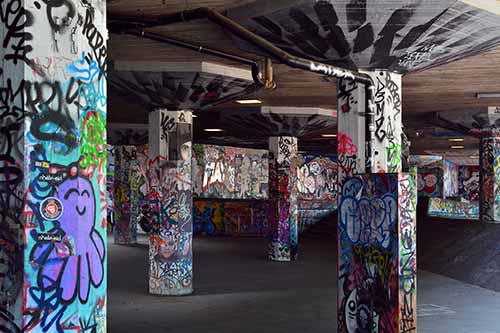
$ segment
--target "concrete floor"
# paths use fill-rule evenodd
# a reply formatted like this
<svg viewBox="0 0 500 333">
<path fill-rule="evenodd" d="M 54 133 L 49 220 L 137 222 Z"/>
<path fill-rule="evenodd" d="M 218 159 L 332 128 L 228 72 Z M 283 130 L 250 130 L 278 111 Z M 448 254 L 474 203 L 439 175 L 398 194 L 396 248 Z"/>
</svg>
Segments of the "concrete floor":
<svg viewBox="0 0 500 333">
<path fill-rule="evenodd" d="M 331 333 L 336 331 L 336 249 L 335 241 L 308 239 L 302 240 L 299 261 L 292 263 L 281 263 L 269 262 L 264 255 L 268 245 L 264 239 L 244 238 L 238 239 L 224 238 L 194 239 L 195 295 L 182 297 L 160 297 L 147 294 L 147 239 L 141 236 L 141 244 L 131 247 L 113 245 L 110 237 L 108 256 L 109 267 L 108 272 L 108 332 L 115 333 L 137 332 L 215 333 L 288 332 Z M 439 275 L 420 270 L 418 274 L 418 307 L 419 332 L 437 333 L 446 332 L 500 333 L 500 293 L 467 284 Z"/>
</svg>

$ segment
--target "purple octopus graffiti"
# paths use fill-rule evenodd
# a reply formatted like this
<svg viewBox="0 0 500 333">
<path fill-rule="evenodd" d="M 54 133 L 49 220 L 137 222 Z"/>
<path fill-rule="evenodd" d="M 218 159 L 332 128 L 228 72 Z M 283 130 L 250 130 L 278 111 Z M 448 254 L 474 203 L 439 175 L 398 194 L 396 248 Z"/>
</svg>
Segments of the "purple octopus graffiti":
<svg viewBox="0 0 500 333">
<path fill-rule="evenodd" d="M 71 0 L 51 1 L 36 1 L 27 6 L 20 0 L 11 0 L 0 3 L 0 24 L 3 42 L 1 57 L 0 140 L 0 332 L 106 332 L 106 48 L 105 1 L 79 2 Z"/>
</svg>

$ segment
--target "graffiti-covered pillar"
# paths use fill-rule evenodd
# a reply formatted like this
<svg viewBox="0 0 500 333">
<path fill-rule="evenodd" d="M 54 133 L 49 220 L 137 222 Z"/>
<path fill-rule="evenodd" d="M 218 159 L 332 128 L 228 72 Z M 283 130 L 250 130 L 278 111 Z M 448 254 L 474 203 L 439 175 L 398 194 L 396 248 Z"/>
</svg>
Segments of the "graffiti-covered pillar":
<svg viewBox="0 0 500 333">
<path fill-rule="evenodd" d="M 401 84 L 401 76 L 384 71 L 368 72 L 374 83 L 371 95 L 366 91 L 363 85 L 344 80 L 338 81 L 338 132 L 339 190 L 338 257 L 338 333 L 371 332 L 416 332 L 416 202 L 417 194 L 415 173 L 402 173 Z M 366 106 L 374 116 L 374 123 L 370 125 L 365 117 Z M 366 141 L 370 132 L 372 137 L 370 150 Z M 373 95 L 371 101 L 367 101 L 367 96 Z M 365 170 L 373 172 L 367 174 Z"/>
<path fill-rule="evenodd" d="M 136 167 L 137 159 L 136 146 L 116 146 L 114 150 L 115 157 L 114 172 L 115 176 L 114 181 L 114 226 L 113 231 L 115 244 L 119 244 L 124 245 L 137 243 L 137 204 L 134 199 L 138 197 L 134 192 L 132 178 Z"/>
<path fill-rule="evenodd" d="M 152 214 L 154 228 L 150 235 L 149 259 L 150 263 L 149 278 L 149 289 L 151 294 L 166 295 L 184 295 L 193 293 L 192 255 L 192 184 L 191 180 L 192 134 L 192 111 L 177 111 L 157 110 L 149 114 L 149 203 Z"/>
<path fill-rule="evenodd" d="M 107 52 L 106 1 L 30 1 L 18 0 L 1 2 L 2 17 L 0 28 L 2 39 L 0 81 L 2 94 L 0 110 L 0 332 L 106 332 L 106 105 L 106 56 Z"/>
<path fill-rule="evenodd" d="M 270 199 L 272 207 L 270 219 L 271 229 L 271 234 L 269 258 L 275 261 L 293 261 L 297 258 L 298 238 L 297 174 L 297 138 L 287 136 L 269 137 L 269 149 L 270 153 L 269 170 L 269 187 Z"/>
<path fill-rule="evenodd" d="M 500 223 L 500 137 L 485 137 L 481 138 L 480 145 L 480 193 L 479 197 L 480 207 L 480 220 L 484 222 Z"/>
</svg>

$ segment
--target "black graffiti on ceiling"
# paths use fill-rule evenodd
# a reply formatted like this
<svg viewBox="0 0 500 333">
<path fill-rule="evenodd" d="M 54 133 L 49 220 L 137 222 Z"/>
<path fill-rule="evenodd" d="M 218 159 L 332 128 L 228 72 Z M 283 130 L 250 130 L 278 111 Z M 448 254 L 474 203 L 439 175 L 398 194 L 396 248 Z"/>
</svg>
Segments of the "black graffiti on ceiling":
<svg viewBox="0 0 500 333">
<path fill-rule="evenodd" d="M 220 118 L 224 127 L 229 129 L 229 131 L 233 131 L 236 136 L 246 136 L 255 137 L 257 136 L 266 137 L 278 135 L 287 135 L 299 137 L 303 137 L 329 129 L 335 128 L 336 124 L 336 118 L 317 114 L 307 115 L 280 114 L 271 112 L 269 113 L 262 113 L 259 109 L 254 111 L 242 111 L 230 112 L 232 111 L 221 112 Z"/>
<path fill-rule="evenodd" d="M 107 135 L 108 139 L 108 143 L 115 145 L 143 145 L 148 143 L 148 129 L 108 129 Z"/>
<path fill-rule="evenodd" d="M 205 73 L 196 72 L 176 73 L 172 72 L 168 73 L 164 72 L 110 72 L 110 85 L 124 97 L 133 102 L 139 103 L 144 105 L 148 108 L 167 108 L 173 110 L 186 109 L 198 109 L 202 108 L 206 105 L 214 103 L 231 94 L 244 90 L 254 82 L 241 79 Z"/>
<path fill-rule="evenodd" d="M 280 47 L 294 54 L 332 64 L 354 68 L 384 68 L 403 72 L 421 69 L 449 62 L 480 51 L 494 47 L 500 43 L 500 17 L 454 0 L 389 1 L 376 1 L 356 0 L 332 1 L 320 0 L 318 1 L 296 1 L 283 8 L 250 18 L 239 20 L 241 13 L 235 10 L 232 16 L 236 18 L 245 26 Z"/>
</svg>

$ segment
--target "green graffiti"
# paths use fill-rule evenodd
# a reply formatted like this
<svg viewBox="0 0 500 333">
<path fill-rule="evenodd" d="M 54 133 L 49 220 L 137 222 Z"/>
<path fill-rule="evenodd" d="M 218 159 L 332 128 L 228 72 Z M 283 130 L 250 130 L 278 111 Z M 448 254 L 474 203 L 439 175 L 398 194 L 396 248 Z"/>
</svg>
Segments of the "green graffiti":
<svg viewBox="0 0 500 333">
<path fill-rule="evenodd" d="M 389 172 L 396 172 L 400 171 L 402 163 L 402 148 L 401 144 L 390 142 L 386 148 L 386 152 L 388 161 L 388 166 Z"/>
<path fill-rule="evenodd" d="M 84 170 L 89 168 L 95 170 L 97 169 L 104 173 L 106 165 L 105 164 L 107 152 L 106 145 L 106 119 L 98 112 L 90 112 L 81 120 L 81 127 L 82 131 L 81 140 L 81 158 L 80 165 Z"/>
</svg>

